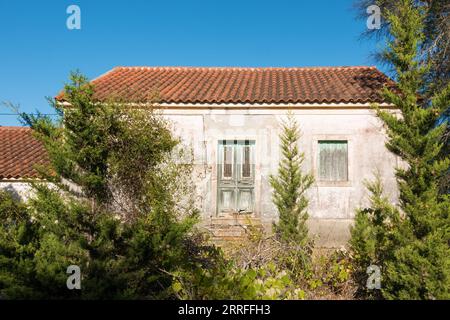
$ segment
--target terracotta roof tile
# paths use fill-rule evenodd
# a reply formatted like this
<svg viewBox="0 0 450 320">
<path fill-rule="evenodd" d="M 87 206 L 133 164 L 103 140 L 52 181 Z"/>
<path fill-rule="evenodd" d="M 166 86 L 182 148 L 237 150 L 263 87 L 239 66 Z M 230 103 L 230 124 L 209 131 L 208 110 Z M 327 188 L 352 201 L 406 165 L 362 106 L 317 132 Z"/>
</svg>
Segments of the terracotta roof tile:
<svg viewBox="0 0 450 320">
<path fill-rule="evenodd" d="M 35 164 L 44 165 L 49 163 L 47 154 L 41 142 L 34 137 L 33 137 L 31 129 L 26 127 L 0 127 L 0 179 L 15 179 L 38 178 L 39 174 L 35 169 Z"/>
<path fill-rule="evenodd" d="M 357 103 L 384 102 L 378 91 L 385 85 L 394 86 L 394 82 L 374 67 L 362 67 L 322 67 L 300 68 L 245 68 L 223 67 L 117 67 L 92 81 L 95 86 L 95 97 L 101 101 L 112 97 L 116 97 L 129 102 L 146 102 L 155 90 L 159 92 L 161 102 L 165 103 L 218 104 L 261 104 L 312 103 Z M 56 98 L 63 101 L 62 94 Z"/>
</svg>

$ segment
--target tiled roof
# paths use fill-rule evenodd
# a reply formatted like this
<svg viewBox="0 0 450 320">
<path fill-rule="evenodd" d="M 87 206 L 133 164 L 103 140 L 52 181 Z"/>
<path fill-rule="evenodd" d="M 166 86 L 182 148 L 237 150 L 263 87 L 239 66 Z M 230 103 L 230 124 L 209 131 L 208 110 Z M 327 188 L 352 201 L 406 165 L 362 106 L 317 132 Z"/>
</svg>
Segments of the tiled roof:
<svg viewBox="0 0 450 320">
<path fill-rule="evenodd" d="M 34 137 L 30 128 L 22 127 L 0 127 L 0 179 L 17 179 L 36 178 L 40 177 L 34 166 L 38 164 L 48 164 L 49 162 L 47 154 L 41 142 Z"/>
<path fill-rule="evenodd" d="M 252 104 L 323 103 L 357 103 L 384 102 L 378 91 L 385 85 L 393 86 L 394 82 L 374 67 L 321 67 L 299 68 L 252 68 L 218 67 L 117 67 L 92 81 L 95 86 L 95 97 L 101 101 L 113 97 L 129 102 L 145 102 L 157 92 L 162 103 L 200 104 Z M 63 100 L 61 95 L 56 98 Z"/>
</svg>

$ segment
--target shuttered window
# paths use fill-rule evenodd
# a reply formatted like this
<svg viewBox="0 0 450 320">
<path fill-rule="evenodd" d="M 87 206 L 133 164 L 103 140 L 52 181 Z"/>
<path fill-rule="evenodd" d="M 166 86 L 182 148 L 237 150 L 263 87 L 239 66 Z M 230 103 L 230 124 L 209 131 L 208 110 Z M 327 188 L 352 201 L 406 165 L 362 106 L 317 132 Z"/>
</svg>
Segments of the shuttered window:
<svg viewBox="0 0 450 320">
<path fill-rule="evenodd" d="M 254 141 L 246 140 L 224 140 L 219 142 L 218 163 L 218 200 L 217 205 L 219 213 L 253 213 L 254 201 Z"/>
<path fill-rule="evenodd" d="M 318 173 L 320 181 L 348 181 L 348 145 L 347 141 L 319 141 L 319 158 Z"/>
</svg>

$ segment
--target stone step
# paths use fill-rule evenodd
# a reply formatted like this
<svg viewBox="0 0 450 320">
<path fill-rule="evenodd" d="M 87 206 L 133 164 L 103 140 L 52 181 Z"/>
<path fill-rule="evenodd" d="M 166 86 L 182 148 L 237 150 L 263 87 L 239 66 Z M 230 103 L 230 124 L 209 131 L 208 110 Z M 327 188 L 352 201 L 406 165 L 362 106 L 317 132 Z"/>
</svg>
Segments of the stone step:
<svg viewBox="0 0 450 320">
<path fill-rule="evenodd" d="M 206 224 L 205 227 L 208 228 L 212 229 L 223 228 L 234 228 L 243 229 L 247 229 L 254 225 L 244 224 L 225 224 L 214 223 L 210 224 Z"/>
<path fill-rule="evenodd" d="M 252 227 L 262 227 L 261 220 L 260 218 L 257 218 L 245 216 L 236 216 L 234 217 L 215 217 L 211 218 L 203 223 L 203 227 L 208 230 L 210 236 L 210 240 L 217 245 L 221 245 L 231 241 L 239 241 L 244 239 L 248 235 L 249 231 Z"/>
<path fill-rule="evenodd" d="M 219 247 L 225 248 L 238 244 L 242 241 L 242 238 L 220 238 L 218 237 L 214 238 L 214 237 L 209 239 L 210 242 Z"/>
<path fill-rule="evenodd" d="M 242 216 L 238 216 L 236 217 L 213 217 L 209 219 L 205 220 L 205 224 L 212 225 L 257 225 L 261 224 L 261 219 L 259 218 Z"/>
<path fill-rule="evenodd" d="M 234 238 L 239 238 L 244 237 L 246 233 L 245 231 L 237 230 L 230 230 L 222 229 L 218 229 L 211 232 L 213 237 L 225 238 L 229 237 Z"/>
</svg>

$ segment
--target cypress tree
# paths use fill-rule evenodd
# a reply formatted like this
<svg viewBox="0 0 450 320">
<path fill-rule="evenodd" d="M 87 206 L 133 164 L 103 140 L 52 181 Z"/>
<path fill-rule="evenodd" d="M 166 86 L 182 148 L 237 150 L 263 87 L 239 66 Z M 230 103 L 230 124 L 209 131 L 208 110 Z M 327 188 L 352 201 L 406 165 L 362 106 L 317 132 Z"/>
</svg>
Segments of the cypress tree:
<svg viewBox="0 0 450 320">
<path fill-rule="evenodd" d="M 418 49 L 424 40 L 423 29 L 424 8 L 414 6 L 413 0 L 399 0 L 395 10 L 388 11 L 386 18 L 390 25 L 390 40 L 383 56 L 394 67 L 397 80 L 397 89 L 384 89 L 384 99 L 402 112 L 399 116 L 377 107 L 377 114 L 386 127 L 388 138 L 386 145 L 389 150 L 402 159 L 405 165 L 396 169 L 400 203 L 398 215 L 378 214 L 378 219 L 373 218 L 374 211 L 388 210 L 379 206 L 366 211 L 370 218 L 359 212 L 352 234 L 353 238 L 352 243 L 360 262 L 369 254 L 357 240 L 368 242 L 375 241 L 373 249 L 382 270 L 382 294 L 385 299 L 448 299 L 450 295 L 450 199 L 448 194 L 439 193 L 440 180 L 450 169 L 450 160 L 448 156 L 442 157 L 444 145 L 443 141 L 446 125 L 444 114 L 450 103 L 450 83 L 426 101 L 422 101 L 427 95 L 423 93 L 429 89 L 424 82 L 429 71 L 429 63 L 418 56 Z M 362 239 L 361 232 L 367 232 L 366 240 Z"/>
<path fill-rule="evenodd" d="M 289 242 L 294 242 L 298 244 L 306 244 L 308 240 L 308 231 L 306 223 L 308 216 L 307 207 L 309 202 L 306 193 L 307 189 L 313 184 L 314 180 L 313 175 L 302 172 L 302 164 L 304 160 L 304 153 L 300 152 L 298 146 L 298 142 L 300 138 L 300 132 L 299 127 L 292 113 L 290 111 L 287 121 L 283 122 L 282 127 L 282 132 L 280 136 L 282 157 L 279 164 L 277 176 L 271 175 L 269 180 L 273 190 L 273 201 L 277 209 L 279 216 L 279 221 L 273 224 L 273 230 L 277 237 L 281 240 Z"/>
</svg>

